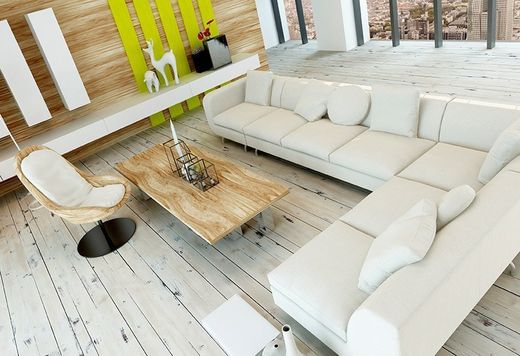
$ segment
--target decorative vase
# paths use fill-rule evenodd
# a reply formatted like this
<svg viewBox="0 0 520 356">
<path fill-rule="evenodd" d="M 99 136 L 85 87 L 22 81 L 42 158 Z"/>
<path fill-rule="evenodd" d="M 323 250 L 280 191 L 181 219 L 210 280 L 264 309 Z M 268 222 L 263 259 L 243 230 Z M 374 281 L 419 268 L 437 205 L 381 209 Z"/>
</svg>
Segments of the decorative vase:
<svg viewBox="0 0 520 356">
<path fill-rule="evenodd" d="M 231 63 L 231 56 L 227 40 L 225 35 L 221 35 L 208 39 L 204 41 L 204 48 L 208 51 L 212 65 L 213 69 L 216 69 Z"/>
<path fill-rule="evenodd" d="M 202 47 L 201 49 L 196 52 L 192 52 L 192 57 L 195 69 L 197 73 L 201 73 L 206 71 L 212 69 L 212 65 L 211 58 L 209 52 L 206 48 Z"/>
<path fill-rule="evenodd" d="M 282 334 L 283 336 L 286 353 L 284 354 L 287 356 L 302 356 L 301 352 L 298 349 L 295 342 L 291 327 L 287 324 L 282 327 Z"/>
<path fill-rule="evenodd" d="M 284 356 L 286 355 L 285 346 L 283 340 L 282 341 L 280 337 L 278 337 L 272 341 L 263 349 L 262 356 Z"/>
</svg>

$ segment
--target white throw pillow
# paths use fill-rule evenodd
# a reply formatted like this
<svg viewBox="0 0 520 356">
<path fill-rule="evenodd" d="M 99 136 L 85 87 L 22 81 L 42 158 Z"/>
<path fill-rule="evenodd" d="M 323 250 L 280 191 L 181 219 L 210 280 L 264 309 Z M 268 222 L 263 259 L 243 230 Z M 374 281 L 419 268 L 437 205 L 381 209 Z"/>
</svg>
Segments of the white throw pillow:
<svg viewBox="0 0 520 356">
<path fill-rule="evenodd" d="M 452 189 L 444 195 L 438 205 L 437 224 L 437 230 L 440 230 L 468 208 L 474 200 L 476 196 L 476 193 L 474 189 L 468 185 L 463 185 Z"/>
<path fill-rule="evenodd" d="M 297 102 L 294 112 L 303 117 L 309 121 L 315 121 L 320 119 L 327 113 L 327 102 L 331 93 L 334 91 L 334 87 L 317 81 L 313 81 L 306 86 Z"/>
<path fill-rule="evenodd" d="M 358 288 L 370 294 L 374 292 L 376 288 L 395 272 L 408 265 L 422 260 L 431 246 L 435 237 L 436 231 L 437 207 L 433 201 L 425 199 L 419 202 L 415 205 L 406 213 L 389 226 L 382 234 L 375 238 L 369 250 L 360 274 Z"/>
<path fill-rule="evenodd" d="M 481 183 L 486 184 L 501 170 L 511 161 L 519 155 L 520 155 L 520 119 L 509 126 L 496 140 L 488 154 L 480 170 L 478 179 Z"/>
<path fill-rule="evenodd" d="M 266 106 L 270 105 L 271 97 L 271 90 L 273 79 L 273 73 L 265 71 L 248 71 L 247 73 L 246 86 L 245 101 L 254 104 Z"/>
<path fill-rule="evenodd" d="M 370 114 L 371 120 L 370 129 L 410 137 L 417 137 L 419 116 L 420 93 L 417 89 L 403 86 L 373 85 Z"/>
<path fill-rule="evenodd" d="M 25 177 L 43 194 L 49 199 L 60 206 L 67 207 L 75 207 L 81 204 L 89 194 L 93 187 L 61 156 L 55 152 L 47 149 L 43 149 L 32 152 L 21 161 L 21 170 Z"/>
<path fill-rule="evenodd" d="M 354 85 L 350 85 L 348 86 L 338 87 L 329 97 L 327 104 L 328 116 L 333 123 L 343 125 L 359 125 L 365 118 L 370 107 L 370 94 L 358 86 Z"/>
</svg>

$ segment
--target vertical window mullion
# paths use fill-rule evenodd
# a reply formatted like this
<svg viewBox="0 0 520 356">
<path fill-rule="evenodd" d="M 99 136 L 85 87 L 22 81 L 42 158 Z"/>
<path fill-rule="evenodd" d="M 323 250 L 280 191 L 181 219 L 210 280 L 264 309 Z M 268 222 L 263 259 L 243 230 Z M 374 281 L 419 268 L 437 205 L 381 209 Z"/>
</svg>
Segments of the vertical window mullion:
<svg viewBox="0 0 520 356">
<path fill-rule="evenodd" d="M 486 0 L 488 1 L 488 5 L 487 28 L 487 49 L 491 49 L 495 47 L 496 37 L 497 33 L 496 32 L 496 9 L 497 3 L 496 5 L 496 0 Z"/>
<path fill-rule="evenodd" d="M 389 0 L 390 6 L 390 17 L 391 23 L 392 43 L 393 47 L 399 46 L 400 42 L 400 33 L 399 18 L 398 13 L 397 0 Z"/>
<path fill-rule="evenodd" d="M 304 44 L 308 43 L 308 39 L 306 26 L 303 7 L 302 2 L 302 0 L 295 0 L 297 14 L 299 25 L 302 44 Z"/>
<path fill-rule="evenodd" d="M 442 20 L 443 22 L 442 13 L 442 0 L 433 0 L 434 10 L 434 32 L 435 48 L 439 48 L 442 47 L 443 43 L 443 29 Z"/>
</svg>

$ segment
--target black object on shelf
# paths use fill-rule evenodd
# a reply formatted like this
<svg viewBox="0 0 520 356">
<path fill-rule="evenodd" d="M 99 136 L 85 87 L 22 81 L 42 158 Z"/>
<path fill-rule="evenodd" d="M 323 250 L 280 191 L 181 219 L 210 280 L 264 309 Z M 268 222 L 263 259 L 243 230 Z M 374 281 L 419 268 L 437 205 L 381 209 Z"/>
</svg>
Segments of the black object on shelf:
<svg viewBox="0 0 520 356">
<path fill-rule="evenodd" d="M 225 35 L 219 35 L 204 41 L 204 48 L 208 51 L 209 55 L 212 65 L 213 69 L 216 69 L 231 63 L 231 56 L 227 40 Z"/>
<path fill-rule="evenodd" d="M 210 54 L 206 47 L 202 47 L 201 49 L 197 51 L 192 53 L 192 58 L 195 68 L 196 73 L 201 73 L 206 71 L 212 69 L 212 64 Z"/>
</svg>

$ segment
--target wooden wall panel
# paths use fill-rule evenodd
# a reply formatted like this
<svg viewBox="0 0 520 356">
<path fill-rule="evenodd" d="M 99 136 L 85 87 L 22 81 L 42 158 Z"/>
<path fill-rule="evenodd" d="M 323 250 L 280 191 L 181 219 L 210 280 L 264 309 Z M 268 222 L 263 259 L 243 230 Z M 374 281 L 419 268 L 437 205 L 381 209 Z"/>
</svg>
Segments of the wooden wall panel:
<svg viewBox="0 0 520 356">
<path fill-rule="evenodd" d="M 0 111 L 17 140 L 21 141 L 74 120 L 80 120 L 83 115 L 101 108 L 109 103 L 136 92 L 137 88 L 116 27 L 106 0 L 84 0 L 80 1 L 54 0 L 28 1 L 7 0 L 0 2 L 0 19 L 7 19 L 17 39 L 53 117 L 48 121 L 29 128 L 23 119 L 3 79 L 0 79 Z M 26 13 L 44 9 L 52 6 L 92 102 L 91 104 L 70 112 L 65 109 L 24 17 Z M 254 0 L 212 0 L 220 32 L 227 35 L 232 53 L 243 52 L 256 52 L 260 54 L 263 68 L 267 68 L 267 63 Z M 186 52 L 191 53 L 189 44 L 176 0 L 171 0 L 173 5 Z M 127 1 L 141 44 L 145 47 L 145 41 L 131 0 Z M 154 1 L 150 0 L 162 38 L 163 44 L 167 48 L 167 42 L 162 28 Z M 199 20 L 202 26 L 197 0 L 193 0 Z M 0 143 L 0 149 L 10 142 L 4 138 Z M 117 133 L 110 138 L 117 140 Z"/>
</svg>

